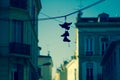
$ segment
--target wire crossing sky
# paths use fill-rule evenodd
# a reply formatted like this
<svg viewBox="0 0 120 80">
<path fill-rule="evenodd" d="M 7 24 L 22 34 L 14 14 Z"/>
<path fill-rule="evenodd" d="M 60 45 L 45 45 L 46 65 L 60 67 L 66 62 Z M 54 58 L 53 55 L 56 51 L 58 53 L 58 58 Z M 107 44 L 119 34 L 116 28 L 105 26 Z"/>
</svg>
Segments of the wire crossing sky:
<svg viewBox="0 0 120 80">
<path fill-rule="evenodd" d="M 67 14 L 62 16 L 50 17 L 46 15 L 43 13 L 41 13 L 49 18 L 45 18 L 37 19 L 41 21 L 41 20 L 45 20 L 54 19 L 66 17 L 72 15 L 76 13 L 81 12 L 84 10 L 96 5 L 106 0 L 101 0 L 97 1 L 91 4 L 86 6 L 83 8 L 73 12 Z"/>
</svg>

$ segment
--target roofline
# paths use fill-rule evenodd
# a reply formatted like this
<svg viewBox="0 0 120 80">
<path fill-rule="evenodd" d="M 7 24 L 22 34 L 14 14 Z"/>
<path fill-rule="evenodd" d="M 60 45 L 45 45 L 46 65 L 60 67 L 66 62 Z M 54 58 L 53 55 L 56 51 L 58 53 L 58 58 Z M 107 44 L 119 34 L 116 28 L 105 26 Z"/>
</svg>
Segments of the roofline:
<svg viewBox="0 0 120 80">
<path fill-rule="evenodd" d="M 67 63 L 66 67 L 68 68 L 73 64 L 75 63 L 73 62 L 77 61 L 73 59 Z"/>
<path fill-rule="evenodd" d="M 86 27 L 91 28 L 97 28 L 98 27 L 103 28 L 107 27 L 105 28 L 109 28 L 112 27 L 110 28 L 114 27 L 112 28 L 119 27 L 120 27 L 120 22 L 111 22 L 113 23 L 109 22 L 82 22 L 80 23 L 81 22 L 75 24 L 77 28 L 88 28 Z"/>
<path fill-rule="evenodd" d="M 51 58 L 51 56 L 41 55 L 37 56 L 40 58 Z"/>
</svg>

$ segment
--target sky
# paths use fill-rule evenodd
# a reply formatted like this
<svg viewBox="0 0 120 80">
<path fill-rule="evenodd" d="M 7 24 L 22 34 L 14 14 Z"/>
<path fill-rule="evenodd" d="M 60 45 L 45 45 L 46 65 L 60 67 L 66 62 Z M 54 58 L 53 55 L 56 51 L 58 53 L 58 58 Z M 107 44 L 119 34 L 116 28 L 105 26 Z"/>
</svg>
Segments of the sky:
<svg viewBox="0 0 120 80">
<path fill-rule="evenodd" d="M 76 37 L 75 34 L 75 30 L 76 30 L 75 26 L 77 15 L 77 13 L 74 14 L 66 17 L 66 22 L 72 22 L 72 25 L 70 25 L 70 29 L 69 32 L 70 36 L 68 37 L 71 41 L 70 43 L 64 42 L 63 41 L 63 37 L 60 36 L 66 31 L 64 29 L 59 26 L 59 24 L 63 24 L 65 22 L 65 18 L 64 17 L 55 19 L 44 20 L 40 20 L 38 21 L 38 25 L 39 31 L 38 29 L 39 36 L 38 34 L 39 42 L 39 46 L 43 48 L 42 49 L 40 52 L 41 55 L 48 55 L 49 52 L 51 56 L 53 61 L 53 73 L 55 73 L 56 68 L 57 68 L 62 64 L 64 60 L 70 60 L 72 55 L 74 55 L 75 49 L 76 48 L 75 41 Z M 70 13 L 78 10 L 85 7 L 86 6 L 95 2 L 99 0 L 41 0 L 42 8 L 41 10 L 38 18 L 40 19 L 43 18 L 55 17 L 59 16 L 63 16 Z M 83 13 L 82 17 L 97 17 L 98 15 L 99 14 L 104 12 L 109 14 L 110 17 L 120 17 L 120 10 L 119 6 L 120 0 L 105 0 L 103 2 L 91 7 L 87 9 L 82 11 Z"/>
</svg>

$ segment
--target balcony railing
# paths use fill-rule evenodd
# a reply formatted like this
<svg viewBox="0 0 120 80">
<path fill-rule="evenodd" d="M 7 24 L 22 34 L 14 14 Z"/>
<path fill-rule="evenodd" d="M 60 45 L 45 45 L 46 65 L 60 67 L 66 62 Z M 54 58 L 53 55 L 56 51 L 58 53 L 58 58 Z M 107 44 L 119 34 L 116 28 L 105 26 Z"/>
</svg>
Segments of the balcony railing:
<svg viewBox="0 0 120 80">
<path fill-rule="evenodd" d="M 13 42 L 9 44 L 9 53 L 12 54 L 17 54 L 21 55 L 30 56 L 30 45 L 19 43 L 18 43 Z"/>
<path fill-rule="evenodd" d="M 10 0 L 10 6 L 13 7 L 24 9 L 27 9 L 27 0 Z"/>
</svg>

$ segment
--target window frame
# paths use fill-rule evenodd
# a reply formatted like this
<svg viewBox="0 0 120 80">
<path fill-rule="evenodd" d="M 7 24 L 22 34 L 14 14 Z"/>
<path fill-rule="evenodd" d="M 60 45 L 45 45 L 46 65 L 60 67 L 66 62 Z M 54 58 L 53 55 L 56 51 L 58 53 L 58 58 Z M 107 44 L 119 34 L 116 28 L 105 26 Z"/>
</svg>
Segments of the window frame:
<svg viewBox="0 0 120 80">
<path fill-rule="evenodd" d="M 100 38 L 100 55 L 104 56 L 102 55 L 104 55 L 109 44 L 109 37 L 105 37 L 103 36 L 101 37 Z M 102 41 L 102 39 L 103 39 L 103 40 Z"/>
<path fill-rule="evenodd" d="M 94 38 L 92 37 L 85 37 L 84 42 L 85 40 L 85 55 L 88 56 L 92 56 L 94 52 Z"/>
<path fill-rule="evenodd" d="M 24 80 L 24 66 L 21 64 L 12 64 L 11 75 L 11 80 Z"/>
<path fill-rule="evenodd" d="M 93 71 L 93 63 L 86 63 L 86 80 L 94 80 L 93 77 L 94 79 L 93 74 L 94 76 Z"/>
<path fill-rule="evenodd" d="M 22 20 L 18 20 L 14 19 L 12 21 L 12 41 L 18 43 L 23 43 L 23 39 L 24 35 L 23 37 L 24 27 L 24 22 Z"/>
</svg>

